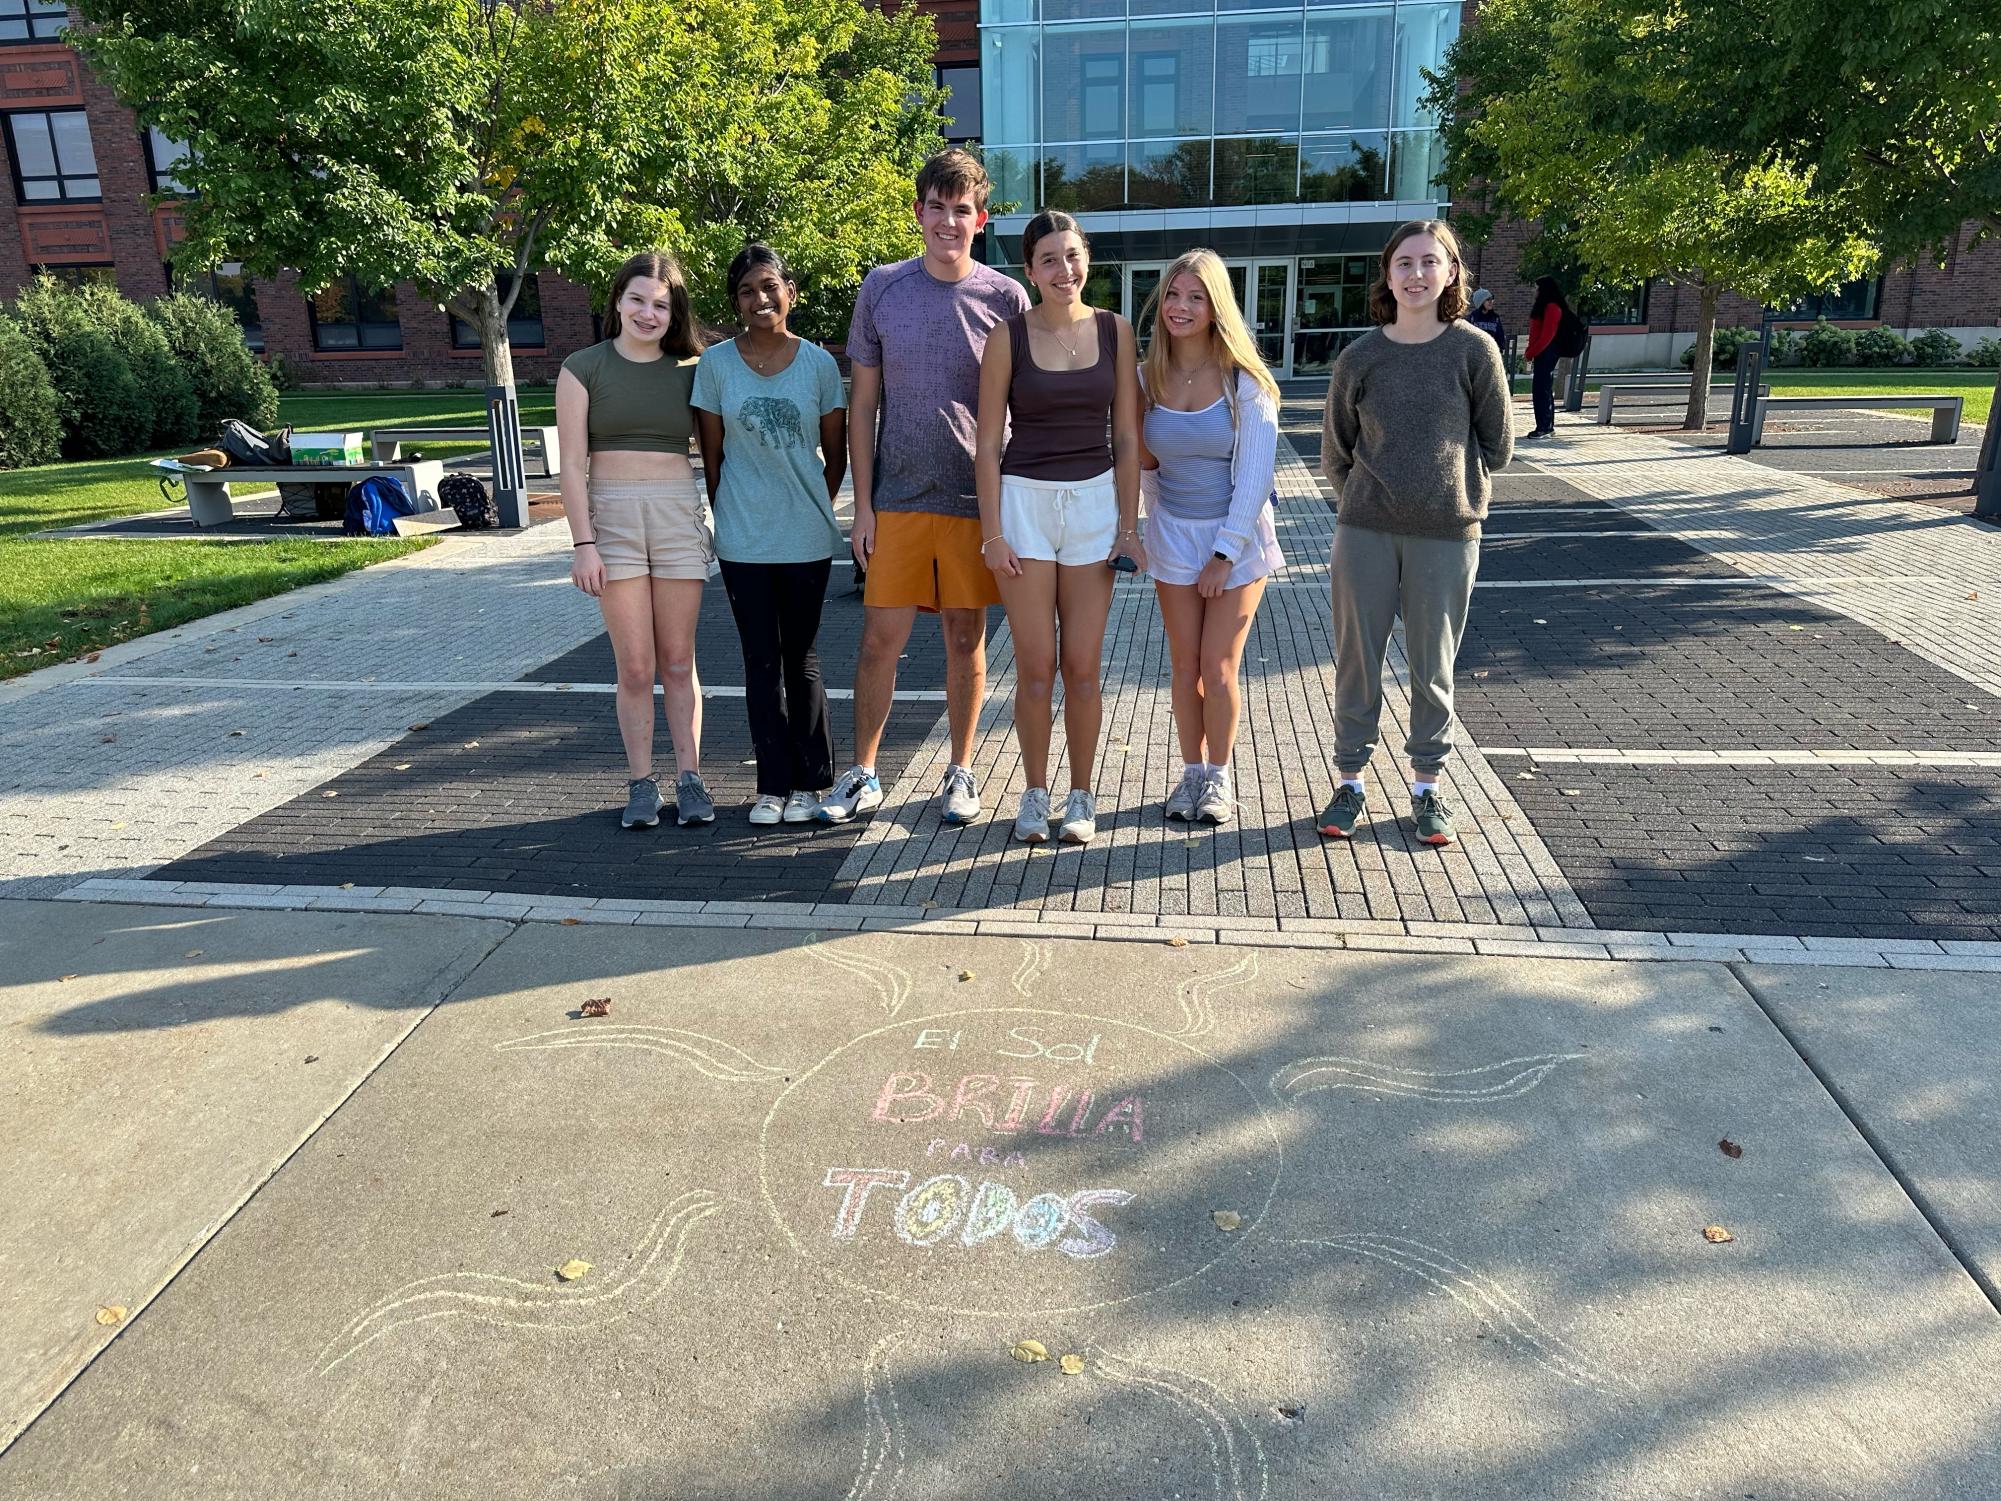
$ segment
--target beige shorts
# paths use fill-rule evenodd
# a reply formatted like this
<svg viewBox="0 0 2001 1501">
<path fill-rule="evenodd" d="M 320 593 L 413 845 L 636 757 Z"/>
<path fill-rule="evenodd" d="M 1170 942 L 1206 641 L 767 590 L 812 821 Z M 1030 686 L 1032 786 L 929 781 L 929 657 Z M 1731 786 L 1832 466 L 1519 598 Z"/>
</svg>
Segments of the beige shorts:
<svg viewBox="0 0 2001 1501">
<path fill-rule="evenodd" d="M 643 577 L 702 581 L 707 579 L 714 556 L 713 529 L 696 480 L 691 476 L 681 480 L 593 481 L 588 486 L 589 511 L 597 548 L 608 582 Z"/>
</svg>

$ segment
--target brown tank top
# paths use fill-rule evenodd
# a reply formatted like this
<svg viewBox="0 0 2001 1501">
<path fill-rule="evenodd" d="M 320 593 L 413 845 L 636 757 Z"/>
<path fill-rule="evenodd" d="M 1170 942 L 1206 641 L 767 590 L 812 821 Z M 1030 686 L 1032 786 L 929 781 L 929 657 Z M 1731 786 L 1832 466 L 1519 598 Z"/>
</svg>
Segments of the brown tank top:
<svg viewBox="0 0 2001 1501">
<path fill-rule="evenodd" d="M 1111 471 L 1110 422 L 1116 384 L 1117 324 L 1113 313 L 1096 309 L 1094 320 L 1098 344 L 1098 360 L 1087 369 L 1050 371 L 1036 364 L 1032 358 L 1025 313 L 1006 319 L 1012 363 L 1009 403 L 1010 432 L 1001 467 L 1003 475 L 1059 481 L 1083 481 Z"/>
</svg>

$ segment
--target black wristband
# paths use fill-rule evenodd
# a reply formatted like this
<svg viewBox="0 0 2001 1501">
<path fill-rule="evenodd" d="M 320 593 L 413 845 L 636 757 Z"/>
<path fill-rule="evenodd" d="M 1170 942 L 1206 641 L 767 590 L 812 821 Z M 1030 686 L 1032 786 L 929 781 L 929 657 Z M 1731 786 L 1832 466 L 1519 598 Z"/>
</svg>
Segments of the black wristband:
<svg viewBox="0 0 2001 1501">
<path fill-rule="evenodd" d="M 582 541 L 573 542 L 573 551 L 584 546 L 596 546 L 596 539 L 586 539 Z"/>
<path fill-rule="evenodd" d="M 1218 551 L 1211 553 L 1214 560 L 1229 562 L 1235 561 L 1227 555 Z"/>
</svg>

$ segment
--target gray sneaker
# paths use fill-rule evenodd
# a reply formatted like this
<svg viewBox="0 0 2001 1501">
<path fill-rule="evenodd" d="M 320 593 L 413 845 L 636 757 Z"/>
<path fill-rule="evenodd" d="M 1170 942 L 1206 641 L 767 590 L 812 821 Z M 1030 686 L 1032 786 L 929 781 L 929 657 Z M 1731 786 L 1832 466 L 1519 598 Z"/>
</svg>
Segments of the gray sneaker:
<svg viewBox="0 0 2001 1501">
<path fill-rule="evenodd" d="M 1089 842 L 1096 833 L 1096 808 L 1094 795 L 1086 789 L 1073 788 L 1067 796 L 1064 816 L 1059 829 L 1059 837 L 1065 843 L 1082 845 Z"/>
<path fill-rule="evenodd" d="M 685 826 L 713 823 L 715 816 L 713 801 L 701 777 L 696 772 L 682 772 L 678 780 L 676 801 L 678 825 Z"/>
<path fill-rule="evenodd" d="M 649 776 L 630 781 L 628 785 L 628 802 L 620 819 L 624 828 L 642 827 L 650 828 L 658 825 L 665 803 L 655 778 Z"/>
<path fill-rule="evenodd" d="M 948 769 L 941 788 L 942 820 L 948 825 L 965 825 L 978 818 L 981 808 L 973 777 L 966 768 L 955 766 Z"/>
<path fill-rule="evenodd" d="M 1042 843 L 1048 839 L 1051 814 L 1049 795 L 1045 788 L 1030 788 L 1022 794 L 1014 829 L 1015 839 L 1029 843 Z"/>
<path fill-rule="evenodd" d="M 1220 825 L 1227 823 L 1233 815 L 1233 801 L 1225 777 L 1212 771 L 1204 778 L 1195 809 L 1195 818 L 1202 823 Z"/>
<path fill-rule="evenodd" d="M 1167 798 L 1165 806 L 1166 817 L 1171 820 L 1190 822 L 1195 818 L 1197 806 L 1205 783 L 1205 775 L 1199 767 L 1185 769 L 1180 782 Z"/>
</svg>

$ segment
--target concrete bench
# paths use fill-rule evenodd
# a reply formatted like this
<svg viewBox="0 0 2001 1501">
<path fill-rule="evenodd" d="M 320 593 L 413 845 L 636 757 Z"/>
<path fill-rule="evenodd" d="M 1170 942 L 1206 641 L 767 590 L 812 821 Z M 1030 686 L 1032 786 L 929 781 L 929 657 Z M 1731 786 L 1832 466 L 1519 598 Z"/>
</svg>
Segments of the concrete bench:
<svg viewBox="0 0 2001 1501">
<path fill-rule="evenodd" d="M 402 444 L 406 442 L 441 441 L 486 441 L 491 437 L 488 427 L 381 427 L 369 430 L 371 457 L 377 462 L 394 462 L 400 459 Z M 552 477 L 561 469 L 557 427 L 524 425 L 521 430 L 524 459 L 539 462 L 541 476 Z"/>
<path fill-rule="evenodd" d="M 406 463 L 321 466 L 231 466 L 202 473 L 183 471 L 179 475 L 185 486 L 191 519 L 196 528 L 225 524 L 234 517 L 228 488 L 232 484 L 304 484 L 337 483 L 351 485 L 371 476 L 384 475 L 399 479 L 419 512 L 439 508 L 438 492 L 444 473 L 443 461 L 419 460 Z"/>
<path fill-rule="evenodd" d="M 1964 401 L 1963 395 L 1927 394 L 1898 394 L 1877 396 L 1857 396 L 1849 395 L 1760 397 L 1755 410 L 1752 441 L 1754 445 L 1761 443 L 1767 410 L 1928 409 L 1933 413 L 1930 443 L 1952 445 L 1958 438 Z"/>
<path fill-rule="evenodd" d="M 1612 385 L 1602 385 L 1598 393 L 1596 423 L 1609 426 L 1612 422 L 1616 397 L 1679 398 L 1685 400 L 1691 390 L 1691 381 L 1684 379 L 1679 381 L 1635 381 Z M 1710 394 L 1713 403 L 1720 395 L 1727 403 L 1733 388 L 1731 382 L 1711 382 Z M 1761 384 L 1758 392 L 1761 397 L 1769 394 L 1770 386 Z"/>
</svg>

